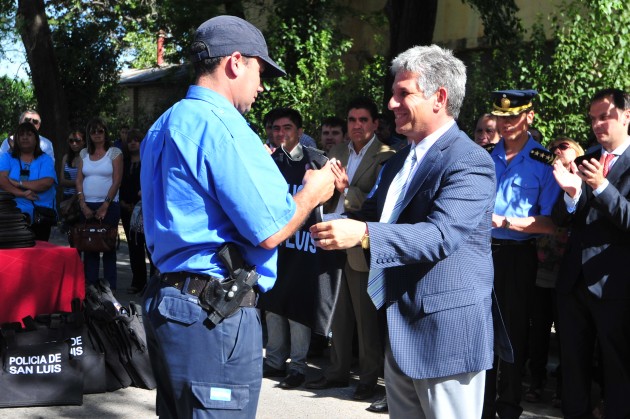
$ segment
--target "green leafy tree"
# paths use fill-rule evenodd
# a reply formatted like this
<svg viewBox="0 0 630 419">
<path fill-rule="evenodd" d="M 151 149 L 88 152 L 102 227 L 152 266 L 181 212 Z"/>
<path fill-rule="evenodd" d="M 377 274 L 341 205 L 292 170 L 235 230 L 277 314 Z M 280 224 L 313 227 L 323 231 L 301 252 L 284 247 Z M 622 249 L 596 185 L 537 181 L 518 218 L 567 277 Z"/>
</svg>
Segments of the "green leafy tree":
<svg viewBox="0 0 630 419">
<path fill-rule="evenodd" d="M 496 89 L 519 88 L 533 88 L 539 91 L 539 96 L 535 99 L 536 116 L 534 124 L 542 133 L 546 143 L 559 135 L 567 135 L 587 146 L 591 132 L 587 119 L 587 106 L 589 99 L 597 90 L 608 87 L 630 90 L 630 75 L 622 64 L 630 61 L 630 10 L 624 0 L 595 0 L 588 2 L 573 0 L 561 4 L 556 13 L 548 17 L 552 23 L 552 41 L 548 41 L 543 30 L 542 17 L 530 28 L 531 34 L 526 41 L 526 30 L 519 28 L 520 34 L 514 34 L 509 42 L 498 43 L 483 51 L 464 55 L 468 68 L 467 94 L 460 117 L 460 124 L 471 133 L 478 116 L 489 111 L 491 106 L 489 92 Z"/>
<path fill-rule="evenodd" d="M 2 75 L 0 78 L 0 142 L 6 139 L 13 131 L 16 127 L 20 113 L 26 109 L 35 107 L 35 102 L 32 87 L 29 81 L 17 80 Z"/>
<path fill-rule="evenodd" d="M 604 88 L 615 87 L 626 91 L 630 91 L 630 73 L 627 69 L 630 58 L 630 9 L 626 0 L 592 0 L 588 2 L 576 1 L 566 2 L 562 4 L 557 13 L 550 17 L 555 29 L 554 36 L 555 43 L 550 62 L 545 62 L 544 57 L 540 57 L 536 64 L 528 66 L 522 76 L 534 80 L 532 85 L 540 91 L 539 105 L 542 120 L 538 126 L 548 139 L 561 135 L 567 135 L 587 146 L 591 133 L 590 124 L 587 119 L 587 106 L 590 98 L 596 91 Z"/>
<path fill-rule="evenodd" d="M 301 3 L 288 0 L 277 1 L 276 8 L 267 25 L 266 37 L 271 55 L 287 72 L 287 76 L 267 82 L 266 89 L 248 117 L 256 125 L 261 128 L 264 115 L 270 110 L 276 107 L 292 107 L 303 115 L 305 132 L 315 136 L 321 119 L 328 115 L 339 113 L 347 97 L 341 94 L 348 80 L 342 58 L 351 46 L 351 41 L 342 37 L 336 28 L 335 14 L 331 13 L 334 2 L 323 0 Z"/>
</svg>

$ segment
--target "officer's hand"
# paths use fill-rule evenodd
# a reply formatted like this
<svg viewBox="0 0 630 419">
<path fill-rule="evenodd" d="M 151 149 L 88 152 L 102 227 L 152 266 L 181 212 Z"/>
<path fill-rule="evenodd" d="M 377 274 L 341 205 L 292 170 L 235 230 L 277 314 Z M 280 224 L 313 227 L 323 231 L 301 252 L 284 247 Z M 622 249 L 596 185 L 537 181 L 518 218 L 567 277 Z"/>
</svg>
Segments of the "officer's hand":
<svg viewBox="0 0 630 419">
<path fill-rule="evenodd" d="M 322 204 L 332 197 L 334 190 L 334 185 L 335 177 L 332 171 L 330 160 L 319 170 L 307 170 L 304 176 L 303 181 L 304 189 L 315 196 L 319 204 Z"/>
</svg>

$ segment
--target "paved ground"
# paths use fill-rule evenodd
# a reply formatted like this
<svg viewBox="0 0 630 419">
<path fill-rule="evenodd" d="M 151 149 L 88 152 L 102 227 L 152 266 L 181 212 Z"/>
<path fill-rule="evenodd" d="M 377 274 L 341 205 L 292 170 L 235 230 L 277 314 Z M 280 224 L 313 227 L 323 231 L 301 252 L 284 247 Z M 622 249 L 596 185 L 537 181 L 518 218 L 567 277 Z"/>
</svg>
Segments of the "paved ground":
<svg viewBox="0 0 630 419">
<path fill-rule="evenodd" d="M 370 402 L 380 397 L 384 389 L 381 381 L 380 391 L 372 400 L 360 402 L 351 400 L 356 382 L 356 376 L 349 388 L 317 391 L 303 389 L 285 390 L 275 387 L 280 379 L 263 379 L 262 390 L 258 410 L 257 418 L 264 419 L 324 418 L 328 419 L 339 418 L 377 418 L 386 416 L 365 411 Z M 0 409 L 0 419 L 30 419 L 97 418 L 101 419 L 128 418 L 154 418 L 155 391 L 144 390 L 130 387 L 109 393 L 85 395 L 82 406 L 61 406 Z M 140 296 L 129 296 L 125 291 L 131 282 L 127 247 L 123 241 L 118 254 L 118 290 L 116 297 L 125 305 L 131 300 L 140 301 Z M 524 403 L 523 418 L 561 418 L 561 411 L 548 405 L 553 393 L 555 380 L 551 377 L 544 395 L 546 402 L 536 404 Z M 311 359 L 307 379 L 318 376 L 321 369 L 327 367 L 327 357 Z M 65 238 L 54 231 L 50 241 L 62 245 L 66 245 Z"/>
</svg>

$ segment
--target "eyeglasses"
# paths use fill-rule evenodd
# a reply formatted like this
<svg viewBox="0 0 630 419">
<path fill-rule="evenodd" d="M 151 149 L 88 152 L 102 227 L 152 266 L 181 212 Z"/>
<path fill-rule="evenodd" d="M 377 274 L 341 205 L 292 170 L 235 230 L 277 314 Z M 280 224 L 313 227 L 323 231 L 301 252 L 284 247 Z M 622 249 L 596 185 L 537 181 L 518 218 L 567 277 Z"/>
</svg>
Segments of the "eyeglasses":
<svg viewBox="0 0 630 419">
<path fill-rule="evenodd" d="M 143 140 L 141 139 L 136 138 L 132 139 L 128 139 L 127 141 L 128 143 L 135 142 L 139 143 Z"/>
<path fill-rule="evenodd" d="M 558 149 L 562 151 L 566 151 L 567 149 L 571 147 L 570 144 L 566 143 L 561 143 L 557 145 L 550 148 L 549 150 L 552 154 L 553 153 Z"/>
<path fill-rule="evenodd" d="M 90 130 L 90 134 L 103 134 L 105 133 L 105 129 L 101 128 L 97 128 L 99 129 L 92 129 Z"/>
<path fill-rule="evenodd" d="M 79 138 L 69 138 L 68 141 L 68 143 L 75 144 L 75 143 L 79 143 L 83 142 L 83 139 Z"/>
<path fill-rule="evenodd" d="M 40 124 L 40 120 L 39 119 L 26 117 L 25 119 L 24 117 L 24 122 L 32 123 L 34 125 L 38 125 Z"/>
</svg>

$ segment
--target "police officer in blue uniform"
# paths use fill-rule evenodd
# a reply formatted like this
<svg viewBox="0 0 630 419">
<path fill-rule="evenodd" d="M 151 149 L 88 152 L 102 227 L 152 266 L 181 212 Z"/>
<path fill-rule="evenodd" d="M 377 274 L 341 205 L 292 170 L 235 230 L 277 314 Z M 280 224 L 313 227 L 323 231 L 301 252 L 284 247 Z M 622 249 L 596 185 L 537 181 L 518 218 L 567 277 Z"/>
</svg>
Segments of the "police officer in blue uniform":
<svg viewBox="0 0 630 419">
<path fill-rule="evenodd" d="M 276 246 L 292 235 L 315 207 L 332 196 L 334 179 L 330 165 L 305 173 L 303 189 L 293 196 L 287 192 L 287 184 L 277 167 L 243 117 L 262 90 L 261 77 L 277 77 L 286 74 L 269 56 L 264 38 L 260 31 L 245 20 L 230 16 L 219 16 L 206 21 L 197 29 L 191 50 L 196 79 L 184 98 L 164 113 L 152 126 L 142 144 L 141 180 L 146 242 L 156 266 L 162 274 L 152 277 L 145 293 L 144 310 L 150 356 L 157 383 L 157 413 L 162 418 L 254 418 L 262 380 L 262 335 L 259 316 L 255 308 L 256 293 L 236 280 L 232 286 L 228 263 L 217 253 L 227 243 L 233 243 L 244 262 L 241 272 L 254 273 L 248 266 L 255 266 L 258 283 L 254 288 L 263 292 L 272 288 L 276 277 Z M 226 295 L 219 303 L 236 301 L 236 307 L 226 313 L 217 309 L 215 295 Z"/>
<path fill-rule="evenodd" d="M 492 114 L 497 116 L 497 127 L 501 137 L 500 142 L 484 147 L 489 151 L 494 162 L 497 180 L 496 202 L 492 219 L 492 247 L 495 275 L 494 286 L 499 304 L 514 351 L 514 364 L 496 360 L 494 367 L 486 376 L 486 389 L 483 418 L 494 418 L 496 413 L 501 418 L 518 418 L 523 410 L 520 406 L 522 388 L 521 373 L 527 345 L 528 313 L 529 298 L 534 288 L 537 270 L 537 260 L 535 238 L 540 234 L 554 232 L 554 226 L 550 218 L 551 211 L 560 191 L 554 178 L 551 164 L 554 156 L 533 139 L 528 130 L 534 119 L 533 99 L 538 93 L 534 90 L 505 90 L 492 92 L 493 106 Z M 500 370 L 498 384 L 496 375 Z"/>
</svg>

